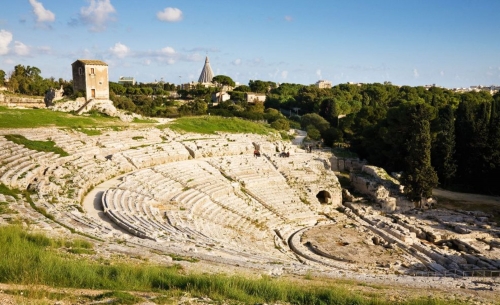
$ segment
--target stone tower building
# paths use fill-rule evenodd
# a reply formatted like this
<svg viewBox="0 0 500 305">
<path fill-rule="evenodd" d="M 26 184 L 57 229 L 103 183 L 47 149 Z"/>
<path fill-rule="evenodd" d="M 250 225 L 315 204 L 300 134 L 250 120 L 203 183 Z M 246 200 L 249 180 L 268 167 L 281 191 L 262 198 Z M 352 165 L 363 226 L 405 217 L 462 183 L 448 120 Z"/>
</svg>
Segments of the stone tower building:
<svg viewBox="0 0 500 305">
<path fill-rule="evenodd" d="M 73 89 L 75 93 L 79 91 L 84 92 L 87 101 L 92 100 L 109 100 L 109 86 L 108 65 L 102 61 L 98 60 L 93 60 L 79 59 L 72 64 L 73 84 Z"/>
</svg>

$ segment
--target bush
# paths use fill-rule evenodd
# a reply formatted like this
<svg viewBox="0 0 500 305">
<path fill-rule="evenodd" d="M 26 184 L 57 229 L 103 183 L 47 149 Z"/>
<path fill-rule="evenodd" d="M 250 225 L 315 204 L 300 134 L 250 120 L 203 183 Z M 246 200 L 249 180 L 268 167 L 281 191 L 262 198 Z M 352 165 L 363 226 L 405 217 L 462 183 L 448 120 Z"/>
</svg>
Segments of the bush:
<svg viewBox="0 0 500 305">
<path fill-rule="evenodd" d="M 315 140 L 319 140 L 321 139 L 321 135 L 318 129 L 317 129 L 312 125 L 308 125 L 306 129 L 308 137 L 311 139 Z"/>
<path fill-rule="evenodd" d="M 343 140 L 343 135 L 342 131 L 334 127 L 331 127 L 323 132 L 321 135 L 324 140 L 325 145 L 329 146 L 333 146 L 333 143 L 338 142 L 342 142 Z"/>
<path fill-rule="evenodd" d="M 290 125 L 288 121 L 289 120 L 283 119 L 277 119 L 277 120 L 271 123 L 271 127 L 277 130 L 288 130 L 290 129 Z"/>
</svg>

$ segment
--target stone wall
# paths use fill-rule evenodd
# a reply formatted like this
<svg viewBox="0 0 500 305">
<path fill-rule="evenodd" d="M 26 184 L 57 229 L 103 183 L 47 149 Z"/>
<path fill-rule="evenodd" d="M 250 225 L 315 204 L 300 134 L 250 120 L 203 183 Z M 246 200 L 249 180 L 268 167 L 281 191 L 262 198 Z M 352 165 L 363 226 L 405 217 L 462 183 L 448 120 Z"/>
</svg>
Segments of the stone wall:
<svg viewBox="0 0 500 305">
<path fill-rule="evenodd" d="M 334 171 L 340 171 L 338 172 L 346 171 L 361 170 L 362 168 L 366 163 L 366 161 L 362 161 L 357 158 L 345 158 L 334 156 L 330 159 L 331 166 L 331 170 Z"/>
<path fill-rule="evenodd" d="M 0 93 L 0 106 L 14 107 L 37 108 L 45 108 L 45 105 L 44 100 L 41 96 L 40 98 L 22 97 L 7 95 Z"/>
</svg>

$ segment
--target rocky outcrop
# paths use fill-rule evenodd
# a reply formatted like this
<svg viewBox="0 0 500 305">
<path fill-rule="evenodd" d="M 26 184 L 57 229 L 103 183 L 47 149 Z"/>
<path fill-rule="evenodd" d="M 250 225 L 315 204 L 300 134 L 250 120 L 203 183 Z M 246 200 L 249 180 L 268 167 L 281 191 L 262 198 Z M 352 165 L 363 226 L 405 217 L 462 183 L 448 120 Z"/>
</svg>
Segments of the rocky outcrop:
<svg viewBox="0 0 500 305">
<path fill-rule="evenodd" d="M 350 180 L 353 187 L 360 193 L 367 195 L 380 204 L 382 209 L 386 212 L 405 211 L 414 208 L 414 204 L 405 198 L 402 192 L 403 187 L 399 183 L 399 182 L 387 174 L 384 169 L 373 166 L 363 165 L 360 171 L 351 171 L 350 176 Z"/>
<path fill-rule="evenodd" d="M 47 108 L 51 109 L 55 111 L 68 112 L 75 112 L 79 110 L 86 102 L 85 103 L 85 98 L 81 97 L 73 101 L 69 101 L 57 103 Z"/>
</svg>

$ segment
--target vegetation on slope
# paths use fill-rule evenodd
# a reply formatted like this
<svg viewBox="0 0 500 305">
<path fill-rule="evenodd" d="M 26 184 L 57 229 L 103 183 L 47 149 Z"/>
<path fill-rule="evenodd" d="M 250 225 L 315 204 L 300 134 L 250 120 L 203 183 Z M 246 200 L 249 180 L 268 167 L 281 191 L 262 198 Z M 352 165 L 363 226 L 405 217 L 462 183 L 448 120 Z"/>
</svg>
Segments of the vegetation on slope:
<svg viewBox="0 0 500 305">
<path fill-rule="evenodd" d="M 55 141 L 39 141 L 29 140 L 22 135 L 14 134 L 5 135 L 6 139 L 20 145 L 22 145 L 29 149 L 37 151 L 46 152 L 53 152 L 62 156 L 68 156 L 69 154 L 59 147 L 55 146 Z"/>
<path fill-rule="evenodd" d="M 274 131 L 271 129 L 266 127 L 262 124 L 244 120 L 237 118 L 227 118 L 215 116 L 203 116 L 201 117 L 185 117 L 179 118 L 169 124 L 164 126 L 176 131 L 180 131 L 204 134 L 214 134 L 217 132 L 242 133 L 252 133 L 264 135 Z"/>
<path fill-rule="evenodd" d="M 0 128 L 27 128 L 48 127 L 53 126 L 74 128 L 93 127 L 97 125 L 104 126 L 111 126 L 122 125 L 125 124 L 117 118 L 108 117 L 95 114 L 88 116 L 76 116 L 71 114 L 51 111 L 52 110 L 40 109 L 12 109 L 4 107 L 0 107 Z"/>
<path fill-rule="evenodd" d="M 210 298 L 217 301 L 232 300 L 244 303 L 287 302 L 294 304 L 385 304 L 386 302 L 373 296 L 351 291 L 340 285 L 318 285 L 302 286 L 283 280 L 266 277 L 258 279 L 250 279 L 239 276 L 232 276 L 201 274 L 187 274 L 176 265 L 171 267 L 157 266 L 145 264 L 133 265 L 114 261 L 85 259 L 80 253 L 92 252 L 92 245 L 84 240 L 65 240 L 51 239 L 41 234 L 27 233 L 19 226 L 0 227 L 0 282 L 13 284 L 42 285 L 57 287 L 99 289 L 119 291 L 151 291 L 172 296 L 178 296 L 186 292 L 194 296 Z M 439 304 L 442 302 L 432 299 L 406 301 L 405 304 Z M 131 298 L 127 293 L 111 293 L 115 297 Z"/>
</svg>

